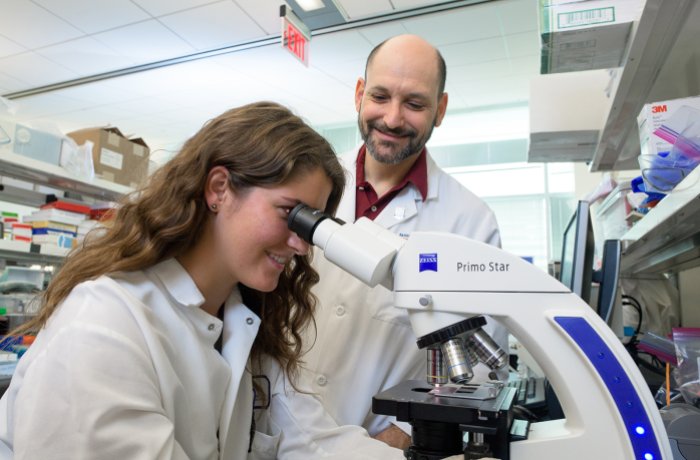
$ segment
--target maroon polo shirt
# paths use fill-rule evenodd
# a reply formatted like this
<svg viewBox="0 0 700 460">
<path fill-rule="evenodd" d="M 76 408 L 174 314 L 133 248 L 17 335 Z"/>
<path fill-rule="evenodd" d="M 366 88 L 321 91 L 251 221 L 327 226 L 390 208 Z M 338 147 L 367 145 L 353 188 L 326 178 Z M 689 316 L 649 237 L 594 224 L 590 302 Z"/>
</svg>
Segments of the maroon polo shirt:
<svg viewBox="0 0 700 460">
<path fill-rule="evenodd" d="M 360 149 L 356 162 L 356 199 L 355 220 L 363 216 L 373 220 L 377 217 L 390 201 L 404 188 L 411 182 L 420 192 L 423 201 L 425 201 L 427 194 L 427 173 L 426 148 L 422 150 L 418 157 L 401 182 L 383 195 L 379 197 L 370 183 L 365 180 L 364 163 L 366 152 L 366 148 L 364 144 Z"/>
</svg>

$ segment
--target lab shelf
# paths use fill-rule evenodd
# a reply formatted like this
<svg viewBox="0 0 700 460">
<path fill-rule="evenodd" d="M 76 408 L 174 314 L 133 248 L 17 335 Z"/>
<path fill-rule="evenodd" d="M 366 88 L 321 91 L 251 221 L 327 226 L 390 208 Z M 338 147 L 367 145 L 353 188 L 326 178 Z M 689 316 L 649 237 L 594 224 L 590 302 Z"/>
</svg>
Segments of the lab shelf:
<svg viewBox="0 0 700 460">
<path fill-rule="evenodd" d="M 99 200 L 110 201 L 116 201 L 122 196 L 132 191 L 131 188 L 97 178 L 91 181 L 86 181 L 72 174 L 61 167 L 37 160 L 8 151 L 0 149 L 0 175 L 11 177 L 36 184 L 73 192 Z"/>
<path fill-rule="evenodd" d="M 17 154 L 5 149 L 0 149 L 0 176 L 17 179 L 33 184 L 76 193 L 100 201 L 118 201 L 122 196 L 131 192 L 131 188 L 114 183 L 99 179 L 91 181 L 86 181 L 79 178 L 60 167 Z M 56 247 L 49 245 L 36 245 L 25 242 L 4 240 L 0 239 L 0 260 L 11 260 L 17 262 L 56 265 L 62 263 L 64 257 L 68 254 L 68 249 Z M 28 206 L 37 207 L 46 202 L 46 194 L 37 191 L 24 189 L 0 180 L 0 200 Z"/>
<path fill-rule="evenodd" d="M 700 168 L 696 168 L 665 197 L 626 233 L 621 238 L 626 243 L 622 259 L 622 272 L 626 275 L 658 274 L 668 272 L 676 272 L 700 265 L 700 192 Z"/>
<path fill-rule="evenodd" d="M 637 125 L 637 116 L 644 105 L 651 102 L 678 98 L 700 94 L 700 55 L 698 51 L 698 38 L 700 34 L 700 3 L 696 0 L 646 0 L 640 19 L 635 25 L 624 66 L 613 81 L 609 111 L 595 152 L 590 164 L 590 171 L 600 171 L 638 169 L 637 159 L 640 149 Z"/>
<path fill-rule="evenodd" d="M 37 245 L 26 242 L 0 239 L 0 259 L 13 260 L 13 261 L 31 263 L 53 265 L 57 265 L 62 263 L 63 259 L 68 253 L 69 249 L 47 246 L 49 245 Z"/>
</svg>

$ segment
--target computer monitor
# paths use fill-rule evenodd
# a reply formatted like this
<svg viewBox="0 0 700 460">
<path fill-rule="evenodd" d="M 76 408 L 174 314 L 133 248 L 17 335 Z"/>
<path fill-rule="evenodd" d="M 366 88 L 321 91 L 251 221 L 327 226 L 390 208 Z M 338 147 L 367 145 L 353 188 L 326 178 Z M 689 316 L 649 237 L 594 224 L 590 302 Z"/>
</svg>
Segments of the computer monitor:
<svg viewBox="0 0 700 460">
<path fill-rule="evenodd" d="M 564 232 L 563 239 L 559 280 L 573 292 L 585 301 L 590 304 L 591 287 L 593 272 L 593 264 L 595 249 L 595 243 L 589 203 L 581 200 L 577 204 L 575 212 L 569 221 Z"/>
<path fill-rule="evenodd" d="M 621 259 L 621 240 L 605 240 L 603 247 L 603 251 L 600 270 L 595 271 L 593 275 L 593 281 L 599 284 L 598 292 L 597 311 L 600 317 L 610 326 L 613 319 L 613 313 L 618 302 L 618 288 Z"/>
</svg>

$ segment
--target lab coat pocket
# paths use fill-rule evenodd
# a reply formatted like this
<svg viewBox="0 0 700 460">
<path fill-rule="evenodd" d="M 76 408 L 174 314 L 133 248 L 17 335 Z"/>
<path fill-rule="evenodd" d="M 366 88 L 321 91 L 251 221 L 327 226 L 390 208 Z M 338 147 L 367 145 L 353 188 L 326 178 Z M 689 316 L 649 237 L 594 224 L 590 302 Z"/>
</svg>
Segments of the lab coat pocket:
<svg viewBox="0 0 700 460">
<path fill-rule="evenodd" d="M 281 434 L 281 429 L 275 423 L 268 419 L 266 425 L 266 431 L 256 431 L 254 435 L 251 451 L 246 458 L 249 460 L 275 460 L 277 457 L 278 450 Z"/>
</svg>

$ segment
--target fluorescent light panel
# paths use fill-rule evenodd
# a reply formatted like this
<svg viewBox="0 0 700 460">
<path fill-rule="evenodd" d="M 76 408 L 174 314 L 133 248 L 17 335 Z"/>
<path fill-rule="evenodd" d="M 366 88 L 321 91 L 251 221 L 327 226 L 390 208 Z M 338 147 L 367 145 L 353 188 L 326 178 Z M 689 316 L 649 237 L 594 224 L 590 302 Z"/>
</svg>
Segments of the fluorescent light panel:
<svg viewBox="0 0 700 460">
<path fill-rule="evenodd" d="M 319 9 L 326 7 L 325 6 L 322 0 L 295 0 L 298 5 L 305 11 L 313 11 Z"/>
</svg>

